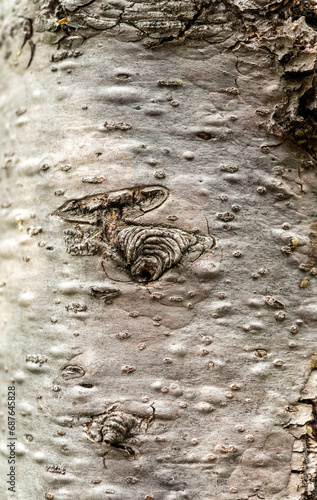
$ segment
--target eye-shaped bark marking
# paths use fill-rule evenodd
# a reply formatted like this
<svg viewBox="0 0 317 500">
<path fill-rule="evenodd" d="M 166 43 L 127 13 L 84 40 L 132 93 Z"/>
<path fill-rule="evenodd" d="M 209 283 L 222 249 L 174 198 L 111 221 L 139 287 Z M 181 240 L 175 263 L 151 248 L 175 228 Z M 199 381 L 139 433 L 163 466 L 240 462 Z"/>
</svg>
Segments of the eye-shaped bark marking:
<svg viewBox="0 0 317 500">
<path fill-rule="evenodd" d="M 57 209 L 54 214 L 69 222 L 73 222 L 81 224 L 88 224 L 95 225 L 109 223 L 118 218 L 123 221 L 133 220 L 135 218 L 162 205 L 168 197 L 169 193 L 167 189 L 161 186 L 148 186 L 121 190 L 114 192 L 91 195 L 78 199 L 70 200 Z"/>
<path fill-rule="evenodd" d="M 85 371 L 82 367 L 75 365 L 68 365 L 64 367 L 62 371 L 62 377 L 66 380 L 83 377 L 85 375 Z"/>
<path fill-rule="evenodd" d="M 116 403 L 104 413 L 96 415 L 90 417 L 89 421 L 84 424 L 83 428 L 89 440 L 95 443 L 104 443 L 109 448 L 115 448 L 128 454 L 128 456 L 135 456 L 137 449 L 132 446 L 139 435 L 146 433 L 153 422 L 155 418 L 155 408 L 151 405 L 152 411 L 150 415 L 141 417 L 133 414 L 124 412 L 117 409 Z M 134 442 L 132 443 L 131 438 L 133 438 Z"/>
<path fill-rule="evenodd" d="M 131 226 L 123 229 L 119 232 L 115 244 L 121 250 L 130 268 L 131 275 L 138 281 L 152 281 L 156 280 L 167 270 L 179 263 L 183 255 L 187 252 L 188 254 L 193 253 L 194 249 L 198 250 L 199 256 L 205 249 L 202 239 L 179 229 L 159 227 L 149 227 Z"/>
<path fill-rule="evenodd" d="M 113 411 L 92 418 L 89 424 L 85 424 L 84 428 L 90 441 L 99 442 L 104 442 L 109 445 L 115 445 L 136 434 L 141 432 L 142 419 L 130 414 L 120 411 Z"/>
<path fill-rule="evenodd" d="M 166 271 L 184 260 L 194 261 L 205 251 L 211 249 L 214 245 L 214 239 L 208 235 L 197 235 L 174 227 L 156 226 L 146 226 L 134 219 L 145 213 L 161 206 L 169 196 L 169 191 L 161 186 L 146 186 L 87 196 L 83 198 L 66 202 L 54 213 L 66 221 L 76 223 L 75 230 L 65 230 L 66 235 L 67 251 L 74 255 L 100 255 L 105 258 L 110 258 L 121 268 L 125 268 L 130 274 L 132 279 L 141 282 L 147 282 L 159 279 Z"/>
</svg>

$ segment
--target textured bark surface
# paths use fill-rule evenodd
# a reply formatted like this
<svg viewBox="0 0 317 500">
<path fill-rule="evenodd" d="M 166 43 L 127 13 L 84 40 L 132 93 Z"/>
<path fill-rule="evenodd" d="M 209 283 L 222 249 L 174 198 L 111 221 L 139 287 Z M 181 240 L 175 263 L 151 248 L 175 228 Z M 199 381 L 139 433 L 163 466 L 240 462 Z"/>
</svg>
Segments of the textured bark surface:
<svg viewBox="0 0 317 500">
<path fill-rule="evenodd" d="M 1 448 L 1 498 L 70 500 L 74 499 L 219 500 L 259 498 L 276 500 L 316 498 L 316 334 L 317 217 L 316 210 L 316 125 L 315 72 L 317 37 L 316 5 L 308 0 L 289 2 L 239 0 L 213 1 L 11 1 L 1 1 L 1 231 L 0 254 L 1 334 L 1 396 L 4 409 Z M 17 390 L 17 490 L 14 496 L 7 491 L 7 434 L 6 387 L 15 383 Z"/>
</svg>

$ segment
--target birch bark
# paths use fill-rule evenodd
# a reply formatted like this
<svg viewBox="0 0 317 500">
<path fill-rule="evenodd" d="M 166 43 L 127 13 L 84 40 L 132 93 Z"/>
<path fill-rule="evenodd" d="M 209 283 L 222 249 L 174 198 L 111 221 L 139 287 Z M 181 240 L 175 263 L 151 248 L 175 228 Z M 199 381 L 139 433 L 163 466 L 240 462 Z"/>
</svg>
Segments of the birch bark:
<svg viewBox="0 0 317 500">
<path fill-rule="evenodd" d="M 317 259 L 315 76 L 316 50 L 316 8 L 312 1 L 277 2 L 255 0 L 191 1 L 12 0 L 1 3 L 1 174 L 1 241 L 0 246 L 2 439 L 1 444 L 1 499 L 124 500 L 219 500 L 260 498 L 277 500 L 315 498 L 316 458 L 315 408 L 316 388 L 316 291 Z M 9 491 L 7 387 L 16 387 L 16 492 Z"/>
</svg>

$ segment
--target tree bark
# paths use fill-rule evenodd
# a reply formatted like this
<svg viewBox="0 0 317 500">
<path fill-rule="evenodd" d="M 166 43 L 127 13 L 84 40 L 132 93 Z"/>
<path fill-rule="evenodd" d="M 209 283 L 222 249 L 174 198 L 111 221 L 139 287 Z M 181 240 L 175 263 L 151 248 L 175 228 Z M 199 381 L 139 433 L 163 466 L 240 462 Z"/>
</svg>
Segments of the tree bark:
<svg viewBox="0 0 317 500">
<path fill-rule="evenodd" d="M 317 498 L 316 370 L 316 277 L 317 273 L 316 154 L 316 7 L 312 0 L 277 1 L 255 0 L 192 1 L 11 0 L 1 2 L 1 240 L 0 245 L 2 438 L 0 443 L 2 499 L 110 500 L 245 500 L 250 498 L 303 500 Z M 10 487 L 10 421 L 14 430 L 14 491 Z"/>
</svg>

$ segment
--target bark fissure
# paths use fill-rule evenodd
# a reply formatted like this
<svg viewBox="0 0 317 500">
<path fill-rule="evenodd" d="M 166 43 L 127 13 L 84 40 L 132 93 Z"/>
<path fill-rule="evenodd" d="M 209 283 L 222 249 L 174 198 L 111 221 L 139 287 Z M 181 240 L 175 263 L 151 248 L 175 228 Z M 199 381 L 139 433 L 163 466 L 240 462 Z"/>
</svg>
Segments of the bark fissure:
<svg viewBox="0 0 317 500">
<path fill-rule="evenodd" d="M 213 8 L 213 4 L 210 4 L 210 2 L 200 2 L 194 1 L 195 9 L 196 7 L 196 12 L 191 19 L 188 19 L 185 23 L 183 28 L 175 35 L 173 35 L 160 39 L 158 42 L 148 46 L 152 48 L 161 46 L 169 42 L 180 41 L 185 38 L 188 33 L 193 26 L 198 23 L 202 15 L 208 11 L 208 9 Z"/>
<path fill-rule="evenodd" d="M 315 6 L 308 0 L 302 4 L 297 2 L 272 2 L 262 9 L 252 8 L 243 9 L 234 2 L 227 0 L 215 3 L 207 1 L 189 3 L 195 10 L 187 13 L 177 12 L 177 21 L 182 25 L 178 28 L 172 21 L 170 27 L 174 32 L 166 36 L 159 33 L 166 28 L 161 27 L 162 19 L 154 14 L 149 17 L 145 16 L 144 21 L 149 23 L 147 29 L 142 24 L 142 18 L 137 9 L 138 4 L 133 3 L 128 6 L 121 6 L 117 18 L 105 16 L 105 24 L 98 26 L 92 10 L 91 14 L 89 8 L 94 6 L 93 0 L 70 11 L 64 8 L 61 3 L 55 0 L 50 6 L 50 11 L 59 18 L 66 15 L 67 23 L 56 28 L 65 32 L 65 36 L 59 40 L 59 44 L 68 43 L 68 39 L 76 33 L 84 39 L 92 35 L 84 34 L 88 27 L 98 33 L 106 31 L 110 33 L 123 26 L 133 27 L 143 40 L 147 49 L 159 48 L 169 43 L 181 43 L 199 36 L 209 44 L 222 43 L 205 35 L 204 30 L 207 26 L 208 14 L 217 14 L 221 5 L 225 6 L 225 11 L 228 18 L 226 23 L 221 26 L 230 28 L 231 33 L 221 41 L 225 43 L 233 36 L 231 47 L 227 49 L 234 53 L 242 45 L 254 46 L 269 51 L 275 59 L 277 71 L 284 81 L 285 97 L 264 125 L 270 132 L 297 143 L 301 147 L 307 148 L 314 159 L 316 159 L 317 139 L 317 125 L 316 112 L 313 105 L 316 95 L 316 58 L 309 48 L 309 44 L 314 44 Z M 276 48 L 282 39 L 292 44 L 281 54 Z M 244 37 L 238 41 L 233 39 L 238 33 Z M 82 15 L 88 16 L 86 21 L 81 23 Z M 301 62 L 302 67 L 296 68 L 297 61 Z M 310 61 L 314 57 L 314 69 Z M 290 26 L 285 30 L 283 23 Z M 199 31 L 195 35 L 194 27 Z M 301 79 L 302 85 L 297 87 Z M 165 7 L 162 2 L 163 12 Z"/>
<path fill-rule="evenodd" d="M 1 206 L 0 279 L 1 330 L 6 340 L 0 358 L 1 384 L 17 384 L 19 490 L 16 498 L 90 499 L 193 500 L 265 498 L 269 500 L 302 500 L 316 497 L 316 391 L 300 392 L 306 381 L 305 362 L 316 349 L 317 306 L 315 301 L 317 249 L 315 139 L 316 36 L 313 4 L 304 3 L 255 0 L 191 1 L 60 0 L 33 2 L 6 1 L 1 43 L 1 134 L 3 202 Z M 37 45 L 30 70 L 26 72 L 30 39 Z M 22 35 L 18 12 L 33 22 Z M 7 458 L 2 448 L 0 458 L 5 470 Z M 13 60 L 23 43 L 23 54 Z"/>
<path fill-rule="evenodd" d="M 291 483 L 294 482 L 297 486 L 298 496 L 294 498 L 301 500 L 313 500 L 317 498 L 317 412 L 316 383 L 317 377 L 315 371 L 312 371 L 304 388 L 297 404 L 288 408 L 292 415 L 291 422 L 286 427 L 295 439 L 293 446 L 293 451 L 291 467 Z"/>
</svg>

